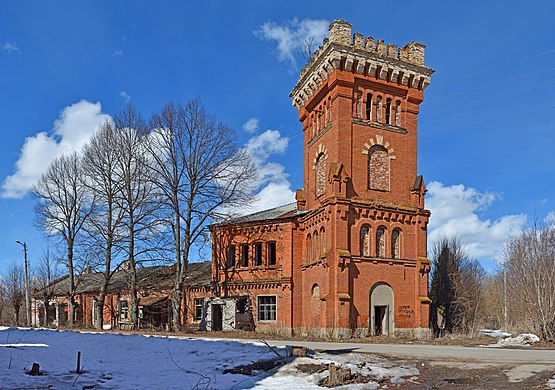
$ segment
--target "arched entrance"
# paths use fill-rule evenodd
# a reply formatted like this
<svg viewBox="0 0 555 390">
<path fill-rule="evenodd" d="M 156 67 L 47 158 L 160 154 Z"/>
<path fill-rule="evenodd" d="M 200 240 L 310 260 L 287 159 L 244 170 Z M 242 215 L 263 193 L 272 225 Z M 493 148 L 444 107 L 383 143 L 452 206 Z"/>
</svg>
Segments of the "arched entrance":
<svg viewBox="0 0 555 390">
<path fill-rule="evenodd" d="M 393 316 L 394 298 L 393 289 L 387 284 L 383 282 L 377 282 L 370 290 L 370 313 L 369 330 L 371 335 L 385 335 L 389 336 L 393 334 Z"/>
</svg>

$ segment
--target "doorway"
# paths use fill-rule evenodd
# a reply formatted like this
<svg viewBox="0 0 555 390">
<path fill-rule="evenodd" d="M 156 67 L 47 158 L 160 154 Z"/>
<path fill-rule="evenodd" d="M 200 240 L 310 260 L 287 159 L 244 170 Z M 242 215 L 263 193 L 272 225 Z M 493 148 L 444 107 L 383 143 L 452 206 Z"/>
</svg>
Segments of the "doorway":
<svg viewBox="0 0 555 390">
<path fill-rule="evenodd" d="M 379 336 L 383 334 L 388 335 L 389 333 L 389 320 L 388 316 L 389 308 L 387 305 L 375 305 L 374 308 L 374 335 Z"/>
<path fill-rule="evenodd" d="M 394 327 L 392 311 L 394 306 L 394 298 L 393 289 L 386 282 L 378 282 L 370 289 L 369 310 L 370 314 L 369 323 L 369 334 L 375 336 L 383 335 L 390 336 L 394 334 Z"/>
<path fill-rule="evenodd" d="M 212 317 L 211 330 L 214 331 L 220 331 L 222 330 L 223 314 L 222 308 L 223 304 L 212 304 Z"/>
</svg>

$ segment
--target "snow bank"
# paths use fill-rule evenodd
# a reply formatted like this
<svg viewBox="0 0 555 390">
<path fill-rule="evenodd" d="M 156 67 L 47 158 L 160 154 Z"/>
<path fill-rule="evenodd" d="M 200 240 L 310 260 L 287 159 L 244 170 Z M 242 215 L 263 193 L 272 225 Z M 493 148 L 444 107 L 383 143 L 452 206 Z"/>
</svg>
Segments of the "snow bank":
<svg viewBox="0 0 555 390">
<path fill-rule="evenodd" d="M 524 333 L 519 335 L 515 337 L 509 337 L 499 341 L 500 344 L 507 346 L 526 346 L 531 345 L 540 341 L 540 338 L 536 335 L 528 333 Z"/>
</svg>

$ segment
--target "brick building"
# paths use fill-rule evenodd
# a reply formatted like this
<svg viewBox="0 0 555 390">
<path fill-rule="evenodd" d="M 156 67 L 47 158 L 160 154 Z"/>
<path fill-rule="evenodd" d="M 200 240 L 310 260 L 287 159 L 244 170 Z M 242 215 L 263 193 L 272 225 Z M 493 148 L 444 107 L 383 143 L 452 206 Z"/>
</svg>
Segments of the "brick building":
<svg viewBox="0 0 555 390">
<path fill-rule="evenodd" d="M 304 188 L 297 191 L 295 203 L 243 217 L 228 224 L 211 226 L 213 245 L 212 275 L 217 297 L 205 303 L 207 329 L 222 329 L 252 326 L 260 331 L 287 334 L 310 334 L 339 337 L 410 333 L 417 336 L 427 334 L 429 320 L 428 275 L 430 263 L 426 256 L 427 225 L 430 214 L 424 207 L 425 184 L 417 172 L 417 125 L 419 106 L 433 70 L 424 65 L 424 45 L 414 41 L 401 48 L 357 34 L 352 35 L 350 23 L 335 20 L 330 26 L 329 35 L 310 62 L 302 70 L 297 84 L 290 95 L 298 113 L 304 135 Z"/>
</svg>

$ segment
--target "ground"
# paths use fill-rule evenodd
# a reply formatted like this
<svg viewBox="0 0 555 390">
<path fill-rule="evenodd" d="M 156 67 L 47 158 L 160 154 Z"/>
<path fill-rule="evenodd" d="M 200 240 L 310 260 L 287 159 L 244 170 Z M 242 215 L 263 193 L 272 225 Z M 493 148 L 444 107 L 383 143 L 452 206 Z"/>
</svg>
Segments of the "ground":
<svg viewBox="0 0 555 390">
<path fill-rule="evenodd" d="M 548 349 L 506 349 L 498 344 L 494 347 L 469 347 L 421 344 L 381 344 L 342 342 L 317 342 L 276 340 L 269 341 L 193 338 L 184 336 L 90 333 L 82 332 L 16 328 L 0 328 L 0 389 L 240 389 L 251 388 L 274 389 L 316 389 L 330 387 L 357 389 L 506 389 L 548 388 L 548 383 L 555 373 L 555 352 Z M 34 362 L 40 365 L 40 376 L 28 375 Z M 81 352 L 80 373 L 77 373 L 77 351 Z M 489 338 L 481 338 L 486 344 L 496 340 Z"/>
</svg>

